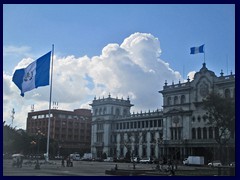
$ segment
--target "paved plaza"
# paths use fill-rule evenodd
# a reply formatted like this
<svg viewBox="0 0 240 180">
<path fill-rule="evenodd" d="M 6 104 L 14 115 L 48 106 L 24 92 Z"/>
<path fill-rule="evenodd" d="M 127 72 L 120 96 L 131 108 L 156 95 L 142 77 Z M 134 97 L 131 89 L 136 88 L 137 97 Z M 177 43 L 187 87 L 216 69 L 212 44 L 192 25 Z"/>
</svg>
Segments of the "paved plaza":
<svg viewBox="0 0 240 180">
<path fill-rule="evenodd" d="M 22 168 L 12 167 L 12 160 L 3 160 L 3 176 L 110 176 L 115 173 L 105 174 L 106 170 L 111 172 L 113 172 L 109 170 L 114 170 L 115 166 L 117 165 L 119 171 L 118 172 L 122 171 L 126 172 L 127 171 L 131 173 L 135 171 L 141 172 L 145 172 L 140 175 L 148 175 L 146 176 L 153 175 L 170 175 L 170 173 L 159 172 L 155 170 L 157 164 L 136 164 L 135 168 L 137 169 L 133 170 L 133 163 L 127 163 L 105 162 L 83 161 L 73 161 L 73 167 L 62 167 L 61 160 L 53 160 L 48 163 L 44 163 L 44 160 L 40 161 L 40 169 L 35 169 L 35 165 L 36 161 L 30 161 L 33 163 L 25 163 L 28 161 L 24 159 L 23 163 Z M 210 175 L 210 176 L 219 174 L 216 168 L 211 168 L 204 166 L 201 167 L 185 166 L 180 165 L 176 168 L 178 169 L 176 175 L 184 176 L 195 175 L 195 176 Z M 125 175 L 123 174 L 115 174 L 118 175 Z M 164 166 L 163 169 L 168 167 Z M 213 173 L 208 173 L 211 171 Z"/>
<path fill-rule="evenodd" d="M 22 168 L 12 167 L 12 161 L 10 160 L 3 160 L 3 176 L 110 176 L 106 174 L 105 173 L 106 170 L 110 170 L 114 168 L 117 163 L 119 169 L 133 169 L 133 164 L 131 163 L 126 163 L 104 162 L 82 161 L 73 161 L 73 167 L 62 167 L 61 165 L 61 161 L 59 160 L 50 161 L 50 164 L 45 164 L 44 161 L 40 161 L 41 165 L 40 169 L 35 169 L 35 164 L 27 165 L 25 164 L 26 160 L 24 160 Z M 136 164 L 136 169 L 154 169 L 152 168 L 156 166 L 152 164 Z"/>
</svg>

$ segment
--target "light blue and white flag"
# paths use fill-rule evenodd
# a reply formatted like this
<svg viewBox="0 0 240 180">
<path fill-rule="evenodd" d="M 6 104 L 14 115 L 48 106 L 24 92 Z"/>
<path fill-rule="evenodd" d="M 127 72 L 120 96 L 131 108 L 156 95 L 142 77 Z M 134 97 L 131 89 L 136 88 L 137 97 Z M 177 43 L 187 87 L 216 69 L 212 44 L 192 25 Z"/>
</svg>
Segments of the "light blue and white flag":
<svg viewBox="0 0 240 180">
<path fill-rule="evenodd" d="M 24 96 L 24 93 L 40 86 L 44 86 L 49 85 L 50 64 L 50 63 L 51 51 L 49 52 L 30 64 L 25 68 L 16 70 L 14 73 L 12 80 L 21 91 L 21 96 Z"/>
<path fill-rule="evenodd" d="M 198 47 L 194 47 L 190 48 L 190 54 L 204 53 L 204 45 L 202 45 Z"/>
</svg>

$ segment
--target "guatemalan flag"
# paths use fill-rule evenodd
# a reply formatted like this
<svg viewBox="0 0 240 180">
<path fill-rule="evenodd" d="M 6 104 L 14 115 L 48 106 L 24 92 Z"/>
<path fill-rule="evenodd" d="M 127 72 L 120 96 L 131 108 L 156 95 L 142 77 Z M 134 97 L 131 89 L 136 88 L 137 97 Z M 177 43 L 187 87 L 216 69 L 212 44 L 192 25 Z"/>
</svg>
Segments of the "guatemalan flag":
<svg viewBox="0 0 240 180">
<path fill-rule="evenodd" d="M 44 86 L 49 85 L 50 64 L 51 51 L 39 58 L 35 61 L 30 64 L 25 68 L 16 70 L 14 73 L 12 80 L 21 91 L 21 96 L 24 96 L 24 93 L 40 86 Z"/>
<path fill-rule="evenodd" d="M 190 54 L 204 53 L 204 45 L 202 45 L 198 47 L 194 47 L 190 48 Z"/>
</svg>

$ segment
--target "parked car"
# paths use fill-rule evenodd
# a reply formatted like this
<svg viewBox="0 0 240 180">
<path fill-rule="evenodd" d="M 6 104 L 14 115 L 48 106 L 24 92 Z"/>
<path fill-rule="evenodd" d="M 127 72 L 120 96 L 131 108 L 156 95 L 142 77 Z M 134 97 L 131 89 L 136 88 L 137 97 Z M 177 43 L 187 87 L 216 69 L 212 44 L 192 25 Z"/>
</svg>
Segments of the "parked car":
<svg viewBox="0 0 240 180">
<path fill-rule="evenodd" d="M 132 159 L 131 157 L 131 162 L 134 162 L 139 163 L 140 159 L 139 157 L 133 157 Z"/>
<path fill-rule="evenodd" d="M 106 162 L 113 162 L 113 157 L 107 157 L 107 158 L 102 161 Z"/>
<path fill-rule="evenodd" d="M 152 163 L 151 159 L 149 158 L 144 158 L 139 161 L 141 163 Z"/>
<path fill-rule="evenodd" d="M 62 160 L 63 158 L 63 156 L 55 156 L 54 159 L 58 160 Z"/>
<path fill-rule="evenodd" d="M 228 165 L 231 166 L 235 166 L 235 162 L 232 162 Z"/>
<path fill-rule="evenodd" d="M 209 165 L 207 166 L 214 167 L 222 166 L 222 162 L 221 164 L 220 160 L 216 160 L 214 161 L 213 161 L 207 164 Z"/>
</svg>

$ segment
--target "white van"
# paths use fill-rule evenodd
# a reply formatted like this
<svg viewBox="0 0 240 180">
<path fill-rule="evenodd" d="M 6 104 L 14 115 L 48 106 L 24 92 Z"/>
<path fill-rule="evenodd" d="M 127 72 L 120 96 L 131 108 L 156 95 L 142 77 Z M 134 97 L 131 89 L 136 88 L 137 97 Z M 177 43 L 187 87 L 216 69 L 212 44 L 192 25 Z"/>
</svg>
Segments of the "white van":
<svg viewBox="0 0 240 180">
<path fill-rule="evenodd" d="M 80 154 L 77 154 L 73 153 L 75 154 L 70 154 L 70 159 L 74 160 L 75 161 L 79 161 L 80 159 Z"/>
</svg>

